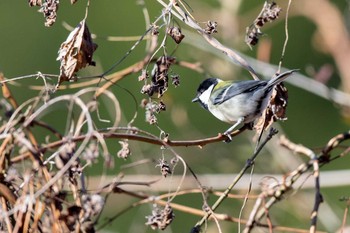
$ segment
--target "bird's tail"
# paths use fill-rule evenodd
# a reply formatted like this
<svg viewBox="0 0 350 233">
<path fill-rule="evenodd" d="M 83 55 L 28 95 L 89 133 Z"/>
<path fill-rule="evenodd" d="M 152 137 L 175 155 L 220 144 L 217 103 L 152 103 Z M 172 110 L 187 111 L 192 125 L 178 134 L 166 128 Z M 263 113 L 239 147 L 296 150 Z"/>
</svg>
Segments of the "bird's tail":
<svg viewBox="0 0 350 233">
<path fill-rule="evenodd" d="M 277 77 L 271 79 L 268 83 L 267 88 L 272 87 L 276 85 L 284 80 L 288 77 L 295 72 L 300 71 L 297 69 L 293 69 L 295 70 L 290 70 L 278 75 Z"/>
</svg>

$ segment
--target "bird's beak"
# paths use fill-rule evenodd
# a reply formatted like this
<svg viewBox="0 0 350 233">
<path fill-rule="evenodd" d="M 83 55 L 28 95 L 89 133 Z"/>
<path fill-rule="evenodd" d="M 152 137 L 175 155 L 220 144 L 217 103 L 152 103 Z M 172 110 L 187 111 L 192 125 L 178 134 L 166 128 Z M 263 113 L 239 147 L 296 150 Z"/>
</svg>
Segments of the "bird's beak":
<svg viewBox="0 0 350 233">
<path fill-rule="evenodd" d="M 199 100 L 199 96 L 196 96 L 193 100 L 192 98 L 192 102 L 198 102 Z"/>
<path fill-rule="evenodd" d="M 199 96 L 201 95 L 199 94 L 191 101 L 194 102 L 199 102 L 199 103 L 204 109 L 208 110 L 208 108 L 207 104 L 203 103 L 200 99 Z"/>
</svg>

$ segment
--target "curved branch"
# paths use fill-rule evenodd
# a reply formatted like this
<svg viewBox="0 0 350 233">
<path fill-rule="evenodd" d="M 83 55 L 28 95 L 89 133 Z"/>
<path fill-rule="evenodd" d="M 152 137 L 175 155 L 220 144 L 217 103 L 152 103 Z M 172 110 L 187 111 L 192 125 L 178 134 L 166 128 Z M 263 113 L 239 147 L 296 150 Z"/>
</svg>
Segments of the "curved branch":
<svg viewBox="0 0 350 233">
<path fill-rule="evenodd" d="M 118 127 L 117 130 L 131 131 L 133 133 L 123 133 L 99 132 L 100 136 L 106 139 L 110 139 L 114 138 L 121 139 L 127 139 L 135 141 L 143 142 L 156 145 L 164 145 L 172 147 L 182 147 L 197 146 L 202 147 L 208 144 L 226 140 L 226 136 L 222 134 L 218 134 L 218 136 L 201 139 L 193 140 L 162 140 L 155 136 L 144 131 L 133 128 Z M 59 147 L 68 142 L 65 140 L 60 140 L 48 144 L 38 149 L 38 152 L 43 153 L 50 149 Z M 15 156 L 11 159 L 11 163 L 15 163 L 27 158 L 30 154 L 29 152 L 25 152 L 25 153 Z M 84 140 L 88 135 L 80 135 L 78 136 L 69 138 L 69 142 L 79 142 Z M 233 137 L 237 136 L 246 130 L 249 126 L 245 125 L 238 130 L 234 131 L 231 135 Z M 92 139 L 98 139 L 96 135 L 91 135 Z"/>
</svg>

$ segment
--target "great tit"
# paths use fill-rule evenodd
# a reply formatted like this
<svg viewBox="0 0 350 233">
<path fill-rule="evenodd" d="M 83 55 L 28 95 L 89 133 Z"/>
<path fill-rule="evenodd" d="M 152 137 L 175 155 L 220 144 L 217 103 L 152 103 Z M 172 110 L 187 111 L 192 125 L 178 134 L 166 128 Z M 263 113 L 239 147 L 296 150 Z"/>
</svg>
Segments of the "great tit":
<svg viewBox="0 0 350 233">
<path fill-rule="evenodd" d="M 263 80 L 229 81 L 224 81 L 217 78 L 209 78 L 203 81 L 198 87 L 196 96 L 191 102 L 199 102 L 202 107 L 209 111 L 217 118 L 232 125 L 229 129 L 224 132 L 230 142 L 232 139 L 230 134 L 240 123 L 249 123 L 260 117 L 268 105 L 274 87 L 288 77 L 297 70 L 291 70 L 278 75 L 278 76 L 267 81 Z"/>
</svg>

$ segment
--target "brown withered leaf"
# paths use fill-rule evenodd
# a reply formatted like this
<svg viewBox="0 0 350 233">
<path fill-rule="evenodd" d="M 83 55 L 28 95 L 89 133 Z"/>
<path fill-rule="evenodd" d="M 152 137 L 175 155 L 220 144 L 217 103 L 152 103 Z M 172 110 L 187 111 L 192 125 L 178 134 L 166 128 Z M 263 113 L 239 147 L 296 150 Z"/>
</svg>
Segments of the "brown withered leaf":
<svg viewBox="0 0 350 233">
<path fill-rule="evenodd" d="M 254 127 L 257 133 L 258 133 L 263 129 L 265 130 L 269 128 L 272 124 L 274 122 L 277 120 L 286 120 L 286 110 L 288 102 L 288 91 L 283 84 L 284 83 L 281 83 L 277 85 L 270 99 L 269 105 L 268 106 L 265 110 L 261 117 L 258 120 Z"/>
<path fill-rule="evenodd" d="M 167 29 L 167 34 L 172 37 L 172 39 L 177 43 L 175 44 L 180 44 L 183 39 L 184 39 L 185 35 L 183 35 L 180 28 L 176 27 L 171 27 Z"/>
<path fill-rule="evenodd" d="M 89 30 L 86 24 L 84 18 L 78 25 L 69 35 L 65 42 L 62 43 L 60 48 L 58 54 L 57 60 L 60 60 L 61 64 L 60 69 L 60 76 L 56 87 L 58 88 L 60 84 L 64 81 L 76 81 L 75 73 L 88 65 L 95 65 L 95 61 L 92 61 L 92 57 L 94 52 L 97 48 L 97 44 L 93 43 Z"/>
</svg>

